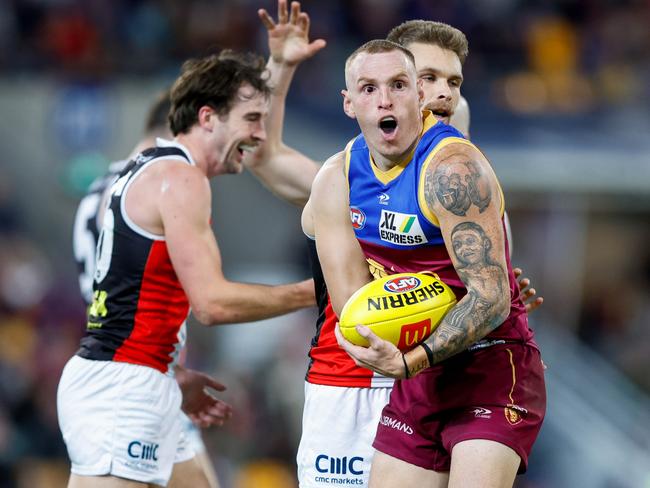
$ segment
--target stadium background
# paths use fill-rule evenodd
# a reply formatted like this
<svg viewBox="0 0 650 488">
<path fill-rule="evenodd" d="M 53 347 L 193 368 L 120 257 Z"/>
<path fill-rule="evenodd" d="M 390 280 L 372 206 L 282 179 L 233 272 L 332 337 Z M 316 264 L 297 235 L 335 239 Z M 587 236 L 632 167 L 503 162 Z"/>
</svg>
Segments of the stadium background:
<svg viewBox="0 0 650 488">
<path fill-rule="evenodd" d="M 437 0 L 373 0 L 307 1 L 302 6 L 312 16 L 312 36 L 326 38 L 329 47 L 299 69 L 288 103 L 286 141 L 322 161 L 356 133 L 356 125 L 341 112 L 344 58 L 361 42 L 382 36 L 400 21 L 415 18 L 442 20 L 462 29 L 471 41 L 463 91 L 472 108 L 472 138 L 490 157 L 505 189 L 514 235 L 514 264 L 523 267 L 547 302 L 532 317 L 548 367 L 549 412 L 527 476 L 518 480 L 517 487 L 650 487 L 650 225 L 650 3 L 640 0 Z M 64 486 L 68 464 L 56 422 L 55 391 L 61 369 L 74 350 L 85 323 L 70 245 L 74 208 L 87 183 L 113 160 L 125 156 L 139 137 L 146 108 L 158 90 L 173 80 L 183 59 L 207 53 L 216 46 L 267 52 L 264 32 L 255 12 L 259 6 L 275 12 L 274 1 L 157 0 L 3 0 L 0 4 L 0 392 L 0 488 Z M 189 366 L 211 372 L 230 387 L 223 397 L 236 406 L 235 416 L 226 428 L 207 431 L 206 441 L 224 487 L 293 487 L 293 459 L 299 436 L 306 353 L 315 318 L 311 311 L 260 324 L 203 329 L 194 323 L 189 338 Z M 215 227 L 229 278 L 272 283 L 308 276 L 298 210 L 275 199 L 249 175 L 219 177 L 213 184 Z"/>
</svg>

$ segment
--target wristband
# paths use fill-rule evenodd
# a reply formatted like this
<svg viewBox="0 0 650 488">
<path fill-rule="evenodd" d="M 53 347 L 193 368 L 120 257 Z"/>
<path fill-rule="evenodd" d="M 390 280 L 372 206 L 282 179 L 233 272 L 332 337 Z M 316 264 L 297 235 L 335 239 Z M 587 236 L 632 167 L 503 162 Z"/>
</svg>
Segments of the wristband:
<svg viewBox="0 0 650 488">
<path fill-rule="evenodd" d="M 402 359 L 404 364 L 405 370 L 405 379 L 408 379 L 409 377 L 409 370 L 405 357 L 404 353 L 402 353 Z"/>
<path fill-rule="evenodd" d="M 434 363 L 433 357 L 433 353 L 431 349 L 426 342 L 423 342 L 419 345 L 422 346 L 426 353 L 429 364 L 429 367 L 433 366 L 433 361 Z"/>
</svg>

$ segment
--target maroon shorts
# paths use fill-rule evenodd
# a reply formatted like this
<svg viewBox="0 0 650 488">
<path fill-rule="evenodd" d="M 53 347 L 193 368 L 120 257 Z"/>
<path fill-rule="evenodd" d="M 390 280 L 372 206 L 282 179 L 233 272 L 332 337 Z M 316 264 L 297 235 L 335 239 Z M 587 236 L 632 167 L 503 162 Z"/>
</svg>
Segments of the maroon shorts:
<svg viewBox="0 0 650 488">
<path fill-rule="evenodd" d="M 521 458 L 519 473 L 525 472 L 530 451 L 541 427 L 546 407 L 546 396 L 543 366 L 539 352 L 534 346 L 518 343 L 497 344 L 477 351 L 460 353 L 410 379 L 397 381 L 391 394 L 389 403 L 383 410 L 373 446 L 379 451 L 423 468 L 442 472 L 450 470 L 452 448 L 459 442 L 472 439 L 484 439 L 496 441 L 513 449 Z"/>
</svg>

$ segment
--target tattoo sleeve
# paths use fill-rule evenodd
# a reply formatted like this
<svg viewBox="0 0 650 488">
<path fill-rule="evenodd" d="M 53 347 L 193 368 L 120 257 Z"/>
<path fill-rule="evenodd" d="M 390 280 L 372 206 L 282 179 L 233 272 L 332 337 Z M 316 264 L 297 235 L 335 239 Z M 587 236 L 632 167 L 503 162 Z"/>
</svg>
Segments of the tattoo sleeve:
<svg viewBox="0 0 650 488">
<path fill-rule="evenodd" d="M 433 209 L 434 203 L 434 195 L 443 208 L 458 216 L 465 216 L 471 205 L 475 205 L 481 213 L 488 207 L 491 201 L 491 190 L 478 165 L 472 161 L 446 163 L 442 161 L 436 168 L 434 172 L 428 171 L 425 177 L 425 191 L 428 206 Z"/>
<path fill-rule="evenodd" d="M 433 361 L 437 363 L 468 348 L 473 343 L 483 338 L 503 322 L 510 310 L 508 277 L 503 267 L 493 260 L 491 256 L 492 242 L 482 226 L 475 222 L 460 222 L 451 232 L 452 247 L 455 257 L 456 269 L 468 292 L 446 316 L 434 332 L 426 341 L 433 353 Z M 414 370 L 421 365 L 413 366 Z"/>
</svg>

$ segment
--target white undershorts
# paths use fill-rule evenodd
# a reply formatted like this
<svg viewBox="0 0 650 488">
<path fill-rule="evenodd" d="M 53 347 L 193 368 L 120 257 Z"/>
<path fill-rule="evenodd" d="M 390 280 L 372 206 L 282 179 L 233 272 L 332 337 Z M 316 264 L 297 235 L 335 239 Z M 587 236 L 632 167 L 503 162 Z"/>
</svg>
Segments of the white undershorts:
<svg viewBox="0 0 650 488">
<path fill-rule="evenodd" d="M 374 387 L 370 388 L 350 387 L 338 387 L 305 383 L 305 400 L 303 414 L 302 435 L 297 455 L 298 476 L 300 488 L 317 488 L 337 486 L 367 486 L 371 462 L 374 451 L 372 444 L 382 409 L 388 403 L 391 387 Z"/>
<path fill-rule="evenodd" d="M 58 388 L 57 399 L 59 423 L 71 462 L 71 473 L 83 476 L 111 475 L 141 482 L 165 486 L 169 480 L 174 463 L 194 457 L 194 453 L 186 444 L 186 439 L 181 434 L 181 418 L 179 414 L 182 397 L 175 378 L 148 367 L 121 362 L 89 360 L 74 355 L 65 366 Z"/>
</svg>

